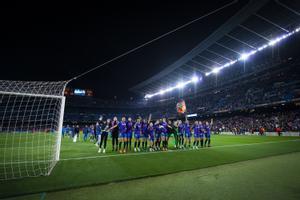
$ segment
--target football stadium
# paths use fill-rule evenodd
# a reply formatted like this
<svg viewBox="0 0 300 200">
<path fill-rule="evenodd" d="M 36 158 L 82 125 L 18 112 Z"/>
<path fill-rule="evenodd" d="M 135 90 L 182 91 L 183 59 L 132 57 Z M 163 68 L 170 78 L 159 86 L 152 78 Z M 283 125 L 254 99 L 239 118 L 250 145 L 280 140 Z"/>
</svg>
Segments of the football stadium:
<svg viewBox="0 0 300 200">
<path fill-rule="evenodd" d="M 161 2 L 146 1 L 138 2 L 101 3 L 101 5 L 75 5 L 74 9 L 47 6 L 36 9 L 28 4 L 4 9 L 3 16 L 0 62 L 2 71 L 0 75 L 0 199 L 106 199 L 223 199 L 300 199 L 300 0 L 255 0 L 235 1 Z"/>
</svg>

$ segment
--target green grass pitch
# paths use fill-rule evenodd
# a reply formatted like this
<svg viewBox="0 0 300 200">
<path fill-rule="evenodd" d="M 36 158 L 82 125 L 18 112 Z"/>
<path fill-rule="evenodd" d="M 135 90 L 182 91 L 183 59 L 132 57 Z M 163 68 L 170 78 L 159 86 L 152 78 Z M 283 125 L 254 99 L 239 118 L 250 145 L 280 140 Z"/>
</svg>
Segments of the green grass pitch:
<svg viewBox="0 0 300 200">
<path fill-rule="evenodd" d="M 255 163 L 256 159 L 291 153 L 295 152 L 300 152 L 300 137 L 271 137 L 249 136 L 212 136 L 212 143 L 213 147 L 196 150 L 173 150 L 166 152 L 150 152 L 119 154 L 110 152 L 111 147 L 109 139 L 106 155 L 97 153 L 97 148 L 93 143 L 80 141 L 74 144 L 70 138 L 62 139 L 61 160 L 55 167 L 50 176 L 45 176 L 33 178 L 25 178 L 16 180 L 0 181 L 0 197 L 5 197 L 29 194 L 35 194 L 32 196 L 26 196 L 30 199 L 39 198 L 44 194 L 49 199 L 66 199 L 69 189 L 75 189 L 85 194 L 86 199 L 92 198 L 96 197 L 89 193 L 99 186 L 98 190 L 103 190 L 106 186 L 110 192 L 109 186 L 105 184 L 115 182 L 124 186 L 128 182 L 119 182 L 122 181 L 134 181 L 128 183 L 129 187 L 134 182 L 138 183 L 148 180 L 139 178 L 152 177 L 158 184 L 160 180 L 162 185 L 169 183 L 174 189 L 181 184 L 177 174 L 171 174 L 184 171 L 182 176 L 182 180 L 189 180 L 194 172 L 189 170 L 207 170 L 214 166 L 219 166 L 227 164 L 250 160 Z M 175 177 L 174 184 L 171 183 L 172 178 L 168 178 L 168 181 L 159 177 L 167 174 L 171 177 Z M 254 172 L 249 174 L 254 177 L 260 178 L 261 173 Z M 291 168 L 286 177 L 293 177 Z M 297 153 L 293 156 L 299 160 L 299 153 Z M 298 162 L 292 166 L 300 166 Z M 210 194 L 207 190 L 205 195 Z M 238 190 L 238 186 L 233 188 Z M 142 188 L 137 191 L 141 192 Z M 20 196 L 21 199 L 26 197 Z M 171 145 L 174 141 L 170 141 Z M 151 187 L 155 188 L 155 184 Z M 278 175 L 274 174 L 275 178 Z M 71 193 L 76 195 L 76 192 Z M 179 194 L 178 199 L 181 199 Z M 199 172 L 200 174 L 205 172 Z"/>
</svg>

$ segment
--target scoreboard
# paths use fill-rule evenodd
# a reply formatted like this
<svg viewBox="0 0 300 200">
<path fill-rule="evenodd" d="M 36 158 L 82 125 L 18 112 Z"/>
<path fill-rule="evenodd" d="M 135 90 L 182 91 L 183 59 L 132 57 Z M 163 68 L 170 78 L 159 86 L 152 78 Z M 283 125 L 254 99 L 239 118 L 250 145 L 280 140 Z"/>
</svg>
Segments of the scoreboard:
<svg viewBox="0 0 300 200">
<path fill-rule="evenodd" d="M 66 88 L 64 92 L 64 95 L 67 96 L 87 96 L 91 97 L 94 96 L 93 90 L 89 89 L 82 89 L 74 88 L 76 89 L 70 88 Z"/>
</svg>

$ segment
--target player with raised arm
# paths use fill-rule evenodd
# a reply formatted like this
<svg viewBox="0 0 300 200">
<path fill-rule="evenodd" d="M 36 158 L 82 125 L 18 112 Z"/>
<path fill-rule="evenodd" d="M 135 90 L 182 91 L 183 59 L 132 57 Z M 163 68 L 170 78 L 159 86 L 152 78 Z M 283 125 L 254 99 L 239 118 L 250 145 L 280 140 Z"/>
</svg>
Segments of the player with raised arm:
<svg viewBox="0 0 300 200">
<path fill-rule="evenodd" d="M 148 131 L 150 140 L 150 149 L 148 150 L 153 151 L 154 151 L 154 143 L 155 137 L 154 130 L 155 132 L 154 127 L 154 126 L 152 122 L 150 122 L 148 127 Z"/>
<path fill-rule="evenodd" d="M 148 124 L 146 119 L 143 119 L 142 124 L 142 132 L 141 137 L 142 135 L 142 149 L 144 150 L 148 149 L 147 148 L 148 135 L 147 130 Z"/>
<path fill-rule="evenodd" d="M 141 120 L 139 117 L 136 121 L 136 123 L 134 125 L 134 150 L 135 152 L 140 151 L 140 143 L 141 131 L 142 127 Z"/>
<path fill-rule="evenodd" d="M 160 124 L 159 120 L 157 120 L 154 125 L 155 135 L 155 149 L 156 151 L 160 150 L 161 137 L 161 133 Z"/>
</svg>

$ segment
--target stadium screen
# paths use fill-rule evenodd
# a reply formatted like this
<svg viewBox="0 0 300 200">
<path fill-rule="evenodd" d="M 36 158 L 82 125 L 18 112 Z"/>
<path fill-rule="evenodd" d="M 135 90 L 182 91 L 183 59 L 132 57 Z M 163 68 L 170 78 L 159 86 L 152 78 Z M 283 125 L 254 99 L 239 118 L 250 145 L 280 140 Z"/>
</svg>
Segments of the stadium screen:
<svg viewBox="0 0 300 200">
<path fill-rule="evenodd" d="M 85 90 L 79 89 L 74 89 L 74 95 L 81 96 L 85 96 L 85 92 L 86 94 Z"/>
</svg>

